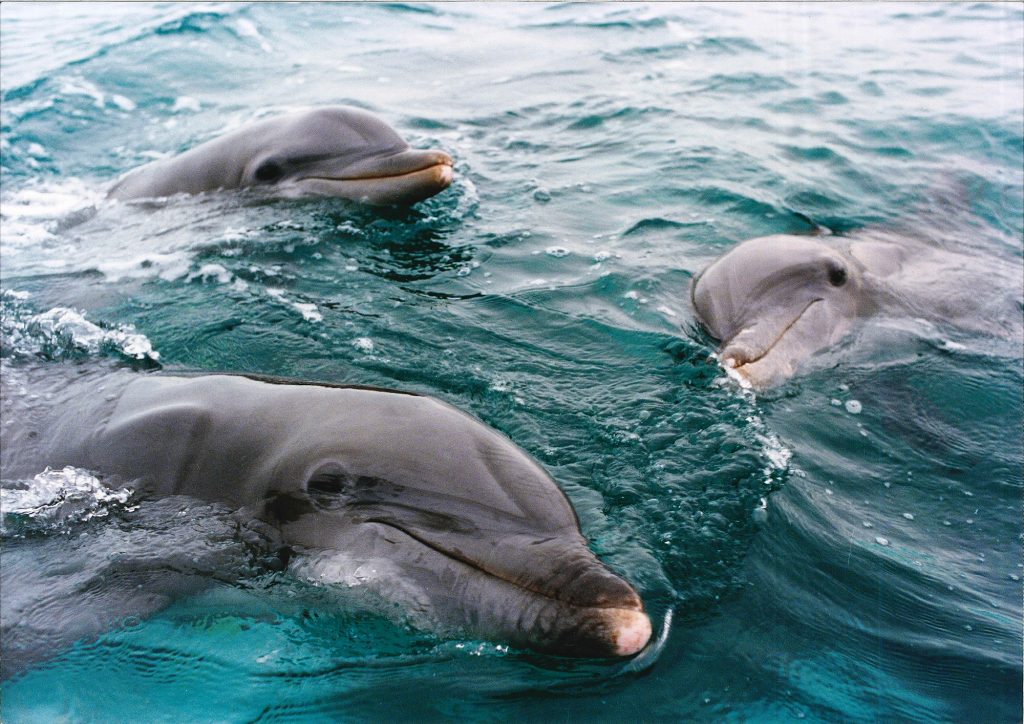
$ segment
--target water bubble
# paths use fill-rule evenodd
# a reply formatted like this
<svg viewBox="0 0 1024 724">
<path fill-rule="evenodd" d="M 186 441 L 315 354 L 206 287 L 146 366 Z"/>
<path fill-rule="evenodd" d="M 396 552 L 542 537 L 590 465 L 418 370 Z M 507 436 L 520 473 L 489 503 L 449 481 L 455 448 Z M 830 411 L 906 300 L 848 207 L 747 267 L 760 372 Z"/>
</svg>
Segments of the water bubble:
<svg viewBox="0 0 1024 724">
<path fill-rule="evenodd" d="M 366 354 L 369 354 L 373 352 L 375 346 L 373 340 L 367 337 L 360 337 L 353 340 L 351 344 L 358 350 Z"/>
</svg>

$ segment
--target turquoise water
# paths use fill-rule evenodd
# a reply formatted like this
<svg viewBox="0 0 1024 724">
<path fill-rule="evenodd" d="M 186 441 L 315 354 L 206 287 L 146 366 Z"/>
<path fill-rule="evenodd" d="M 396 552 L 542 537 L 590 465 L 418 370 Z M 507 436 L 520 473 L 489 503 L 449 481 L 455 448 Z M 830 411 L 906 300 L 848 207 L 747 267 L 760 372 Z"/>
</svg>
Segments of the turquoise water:
<svg viewBox="0 0 1024 724">
<path fill-rule="evenodd" d="M 493 642 L 442 639 L 362 604 L 357 591 L 327 590 L 252 563 L 252 551 L 226 527 L 226 511 L 176 502 L 99 500 L 87 485 L 75 515 L 4 515 L 3 587 L 39 597 L 39 621 L 58 593 L 102 592 L 111 579 L 151 576 L 194 591 L 151 615 L 65 649 L 2 683 L 3 721 L 591 720 L 1020 721 L 1021 715 L 1022 354 L 1019 340 L 908 318 L 879 316 L 780 389 L 756 396 L 735 386 L 710 357 L 715 344 L 697 328 L 687 295 L 690 278 L 729 246 L 748 238 L 821 226 L 846 235 L 869 226 L 899 229 L 974 258 L 978 283 L 977 292 L 1022 308 L 1024 11 L 1016 4 L 894 5 L 414 5 L 140 4 L 52 6 L 6 3 L 1 7 L 3 373 L 46 378 L 69 365 L 240 371 L 405 388 L 440 396 L 503 431 L 542 462 L 570 497 L 595 552 L 639 589 L 655 623 L 657 642 L 634 662 L 553 659 Z M 261 114 L 326 103 L 359 105 L 380 114 L 416 147 L 442 147 L 456 158 L 453 187 L 408 211 L 375 210 L 322 200 L 268 202 L 237 193 L 146 207 L 107 203 L 102 193 L 119 174 L 160 154 L 180 151 Z"/>
</svg>

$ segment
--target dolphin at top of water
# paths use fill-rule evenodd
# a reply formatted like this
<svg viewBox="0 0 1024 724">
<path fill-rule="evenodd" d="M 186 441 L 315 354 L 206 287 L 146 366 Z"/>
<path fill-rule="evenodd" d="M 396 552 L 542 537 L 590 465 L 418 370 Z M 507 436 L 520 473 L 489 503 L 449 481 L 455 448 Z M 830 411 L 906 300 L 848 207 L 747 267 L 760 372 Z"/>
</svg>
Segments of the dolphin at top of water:
<svg viewBox="0 0 1024 724">
<path fill-rule="evenodd" d="M 452 159 L 445 151 L 412 149 L 390 126 L 370 112 L 351 107 L 332 107 L 294 112 L 254 122 L 175 156 L 155 161 L 127 173 L 112 186 L 107 197 L 122 200 L 199 193 L 221 189 L 264 188 L 283 196 L 326 196 L 343 198 L 375 205 L 408 205 L 425 199 L 447 188 L 452 180 Z"/>
<path fill-rule="evenodd" d="M 1013 340 L 1021 337 L 1021 316 L 1012 299 L 994 299 L 1001 287 L 1019 286 L 1019 272 L 1007 271 L 990 259 L 986 268 L 979 268 L 979 258 L 928 246 L 888 232 L 873 230 L 851 237 L 776 235 L 747 240 L 730 249 L 696 276 L 689 289 L 698 320 L 720 342 L 719 357 L 728 370 L 744 384 L 762 390 L 790 378 L 807 357 L 842 340 L 858 319 L 885 312 L 954 325 Z"/>
<path fill-rule="evenodd" d="M 71 382 L 45 410 L 18 427 L 4 426 L 3 479 L 23 479 L 46 467 L 71 466 L 94 470 L 153 496 L 185 495 L 238 507 L 277 528 L 284 543 L 323 562 L 333 556 L 382 563 L 416 591 L 411 599 L 440 627 L 565 655 L 629 656 L 645 647 L 652 628 L 637 592 L 598 561 L 588 547 L 569 501 L 539 464 L 506 437 L 458 409 L 431 397 L 383 389 L 293 382 L 228 375 L 182 377 L 121 372 L 104 378 L 104 386 Z"/>
<path fill-rule="evenodd" d="M 722 363 L 742 380 L 757 388 L 768 387 L 790 376 L 804 357 L 841 339 L 854 319 L 870 312 L 870 299 L 864 294 L 863 267 L 851 256 L 813 237 L 786 235 L 778 235 L 749 240 L 733 248 L 701 272 L 691 284 L 691 298 L 699 319 L 711 335 L 721 342 L 719 353 Z"/>
</svg>

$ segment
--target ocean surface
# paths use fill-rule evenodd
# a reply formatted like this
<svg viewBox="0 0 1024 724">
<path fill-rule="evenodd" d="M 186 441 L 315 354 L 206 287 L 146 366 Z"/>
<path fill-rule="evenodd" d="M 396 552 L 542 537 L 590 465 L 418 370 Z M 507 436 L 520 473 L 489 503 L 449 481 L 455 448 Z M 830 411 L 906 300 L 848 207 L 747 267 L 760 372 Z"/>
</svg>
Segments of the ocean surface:
<svg viewBox="0 0 1024 724">
<path fill-rule="evenodd" d="M 539 459 L 571 499 L 595 554 L 637 587 L 654 621 L 655 641 L 633 661 L 561 660 L 491 641 L 444 639 L 358 603 L 358 595 L 258 567 L 217 506 L 141 500 L 103 487 L 96 471 L 58 470 L 3 484 L 2 587 L 23 602 L 24 630 L 51 628 L 69 597 L 101 598 L 118 577 L 176 575 L 185 583 L 169 605 L 99 636 L 59 648 L 1 683 L 2 721 L 840 721 L 1015 722 L 1022 714 L 1022 348 L 1018 338 L 906 316 L 880 314 L 777 390 L 755 394 L 726 377 L 688 302 L 689 280 L 710 261 L 741 240 L 776 233 L 894 229 L 972 258 L 970 293 L 1022 310 L 1024 290 L 1024 8 L 1019 4 L 177 4 L 3 4 L 0 8 L 2 373 L 11 381 L 57 379 L 70 368 L 237 371 L 402 388 L 437 396 L 482 418 Z M 104 190 L 123 172 L 258 118 L 297 107 L 351 104 L 379 113 L 415 147 L 442 147 L 456 159 L 453 186 L 410 210 L 379 210 L 331 200 L 268 200 L 231 192 L 143 205 L 108 202 Z"/>
</svg>

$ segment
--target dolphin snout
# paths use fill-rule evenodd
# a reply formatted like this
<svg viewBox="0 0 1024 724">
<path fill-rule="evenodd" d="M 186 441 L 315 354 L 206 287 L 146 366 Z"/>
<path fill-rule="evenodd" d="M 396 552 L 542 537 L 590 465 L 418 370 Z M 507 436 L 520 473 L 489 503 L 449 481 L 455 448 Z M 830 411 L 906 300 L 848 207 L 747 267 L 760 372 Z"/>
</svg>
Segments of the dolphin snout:
<svg viewBox="0 0 1024 724">
<path fill-rule="evenodd" d="M 448 153 L 438 150 L 428 152 L 434 156 L 435 164 L 444 165 L 450 167 L 453 165 L 453 159 Z"/>
<path fill-rule="evenodd" d="M 557 587 L 557 597 L 561 604 L 564 628 L 558 643 L 554 648 L 557 652 L 572 655 L 621 657 L 634 655 L 646 646 L 652 634 L 652 626 L 639 595 L 629 584 L 606 568 L 593 557 L 570 563 L 562 561 L 569 578 L 560 580 L 557 576 L 550 582 Z"/>
<path fill-rule="evenodd" d="M 729 343 L 720 350 L 719 355 L 724 365 L 729 368 L 737 368 L 754 361 L 761 356 L 763 352 L 759 354 L 748 346 L 742 343 L 733 341 Z"/>
<path fill-rule="evenodd" d="M 651 622 L 648 616 L 640 611 L 612 609 L 609 614 L 614 619 L 611 628 L 611 638 L 614 654 L 620 656 L 631 656 L 642 650 L 650 639 L 652 632 Z"/>
<path fill-rule="evenodd" d="M 590 657 L 623 657 L 635 655 L 646 646 L 652 635 L 651 621 L 644 610 L 609 608 L 585 608 L 587 609 L 563 610 L 558 614 L 554 627 L 558 632 L 552 642 L 538 647 L 560 655 Z"/>
</svg>

